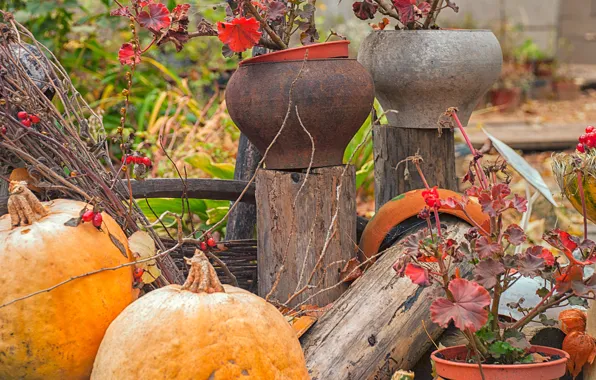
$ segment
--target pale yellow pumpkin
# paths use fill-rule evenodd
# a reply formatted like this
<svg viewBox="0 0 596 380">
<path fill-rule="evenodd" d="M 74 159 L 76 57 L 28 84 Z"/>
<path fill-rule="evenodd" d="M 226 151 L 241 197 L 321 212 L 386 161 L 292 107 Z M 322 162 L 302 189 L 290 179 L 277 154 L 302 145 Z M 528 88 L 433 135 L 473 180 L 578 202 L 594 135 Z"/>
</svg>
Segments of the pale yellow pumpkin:
<svg viewBox="0 0 596 380">
<path fill-rule="evenodd" d="M 113 271 L 108 271 L 77 279 L 48 292 L 42 293 L 0 308 L 0 379 L 89 379 L 94 359 L 104 334 L 110 323 L 129 304 L 135 299 L 136 291 L 132 288 L 133 278 L 131 266 Z M 114 220 L 104 213 L 102 231 L 87 223 L 72 227 L 64 225 L 67 221 L 78 217 L 85 203 L 61 199 L 41 204 L 26 187 L 26 183 L 12 183 L 12 191 L 10 209 L 14 214 L 0 217 L 0 305 L 50 287 L 70 278 L 103 268 L 117 266 L 130 261 L 133 257 L 127 246 L 126 236 Z M 124 249 L 124 253 L 111 241 L 110 233 Z"/>
<path fill-rule="evenodd" d="M 100 347 L 93 369 L 91 380 L 181 379 L 204 380 L 233 380 L 237 379 L 272 380 L 302 380 L 309 379 L 302 350 L 294 331 L 279 311 L 260 297 L 238 288 L 220 284 L 213 268 L 203 253 L 198 250 L 191 262 L 189 277 L 183 286 L 172 285 L 150 292 L 126 308 L 110 326 Z"/>
</svg>

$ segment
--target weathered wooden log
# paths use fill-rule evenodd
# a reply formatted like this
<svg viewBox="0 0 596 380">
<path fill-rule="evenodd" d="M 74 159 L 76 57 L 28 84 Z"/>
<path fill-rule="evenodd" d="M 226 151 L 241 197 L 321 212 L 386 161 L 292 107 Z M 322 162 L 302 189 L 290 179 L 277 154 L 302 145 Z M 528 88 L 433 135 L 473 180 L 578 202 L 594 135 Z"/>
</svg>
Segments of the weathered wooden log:
<svg viewBox="0 0 596 380">
<path fill-rule="evenodd" d="M 259 295 L 266 297 L 271 291 L 273 299 L 283 303 L 287 302 L 289 297 L 301 289 L 308 288 L 294 298 L 289 305 L 295 305 L 308 299 L 307 303 L 323 306 L 335 301 L 348 287 L 340 282 L 340 271 L 346 262 L 355 255 L 356 229 L 355 194 L 355 170 L 351 165 L 343 176 L 344 166 L 313 168 L 305 183 L 306 174 L 302 173 L 271 170 L 260 170 L 256 178 L 258 266 L 258 283 Z M 326 245 L 328 230 L 335 223 Z M 338 187 L 341 183 L 341 188 L 338 196 Z"/>
<path fill-rule="evenodd" d="M 373 138 L 375 167 L 374 171 L 375 183 L 375 206 L 376 210 L 396 196 L 411 190 L 425 187 L 415 167 L 410 163 L 404 162 L 405 159 L 418 153 L 424 159 L 423 171 L 429 185 L 457 191 L 458 187 L 455 168 L 454 133 L 447 129 L 443 129 L 440 138 L 437 130 L 407 128 L 384 125 L 374 125 L 373 130 Z"/>
<path fill-rule="evenodd" d="M 226 239 L 230 240 L 253 239 L 255 233 L 257 214 L 255 205 L 247 203 L 239 203 L 229 216 L 226 229 Z M 260 153 L 244 134 L 241 134 L 239 141 L 238 152 L 236 162 L 234 178 L 236 180 L 248 181 L 254 174 L 258 167 L 261 157 Z"/>
<path fill-rule="evenodd" d="M 433 293 L 437 291 L 435 287 L 422 288 L 414 284 L 407 278 L 398 278 L 391 266 L 402 253 L 401 247 L 397 245 L 390 248 L 334 303 L 332 308 L 301 338 L 310 374 L 313 380 L 345 380 L 390 379 L 392 374 L 399 369 L 411 369 L 432 344 L 429 336 L 436 340 L 444 330 L 431 321 L 429 307 L 434 298 Z M 446 224 L 454 239 L 462 239 L 464 234 L 469 228 L 468 224 L 445 216 L 441 222 Z M 462 266 L 462 276 L 470 273 L 471 267 Z"/>
<path fill-rule="evenodd" d="M 593 337 L 596 337 L 596 305 L 593 301 L 589 301 L 589 308 L 587 312 L 587 318 L 586 333 Z M 596 380 L 596 361 L 592 364 L 586 364 L 583 370 L 583 380 Z"/>
</svg>

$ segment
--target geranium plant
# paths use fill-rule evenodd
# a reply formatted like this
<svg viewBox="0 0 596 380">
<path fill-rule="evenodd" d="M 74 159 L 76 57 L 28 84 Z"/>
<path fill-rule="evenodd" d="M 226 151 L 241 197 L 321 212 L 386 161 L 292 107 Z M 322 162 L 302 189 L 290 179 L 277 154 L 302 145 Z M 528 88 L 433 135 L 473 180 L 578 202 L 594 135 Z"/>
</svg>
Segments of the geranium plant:
<svg viewBox="0 0 596 380">
<path fill-rule="evenodd" d="M 122 45 L 119 54 L 119 58 L 122 64 L 137 64 L 142 54 L 155 44 L 159 46 L 169 42 L 173 43 L 178 51 L 192 38 L 202 36 L 218 36 L 224 45 L 223 53 L 228 56 L 258 46 L 274 50 L 282 50 L 288 47 L 293 36 L 298 34 L 301 43 L 306 45 L 317 42 L 319 37 L 314 20 L 315 0 L 294 0 L 290 1 L 276 0 L 232 0 L 227 2 L 225 19 L 214 23 L 200 17 L 196 22 L 196 30 L 189 31 L 189 18 L 190 4 L 179 4 L 171 10 L 156 0 L 130 0 L 130 4 L 125 5 L 115 0 L 118 7 L 110 13 L 115 16 L 129 17 L 131 30 L 133 34 L 132 40 Z M 145 47 L 140 46 L 137 25 L 146 30 L 151 36 L 151 40 Z"/>
<path fill-rule="evenodd" d="M 437 29 L 436 21 L 441 11 L 446 8 L 450 8 L 456 12 L 460 9 L 452 0 L 431 0 L 427 1 L 413 0 L 363 0 L 361 1 L 355 1 L 352 6 L 355 16 L 362 20 L 373 19 L 377 13 L 393 18 L 396 22 L 394 26 L 397 30 L 404 29 L 410 30 L 423 29 Z M 388 18 L 384 17 L 380 23 L 371 25 L 375 29 L 385 29 L 390 23 Z"/>
<path fill-rule="evenodd" d="M 404 240 L 404 254 L 393 266 L 398 275 L 407 277 L 420 286 L 439 285 L 444 294 L 433 300 L 431 307 L 431 320 L 444 328 L 453 323 L 467 338 L 471 354 L 469 359 L 484 364 L 533 363 L 537 358 L 529 352 L 530 345 L 522 330 L 530 321 L 553 325 L 545 313 L 546 310 L 571 304 L 578 304 L 592 298 L 596 283 L 596 276 L 586 276 L 585 269 L 596 261 L 596 244 L 585 237 L 581 239 L 557 228 L 544 234 L 545 245 L 530 244 L 523 228 L 516 224 L 505 224 L 505 213 L 514 212 L 523 213 L 527 211 L 527 200 L 511 191 L 506 161 L 483 165 L 482 155 L 473 148 L 457 116 L 456 109 L 451 109 L 446 113 L 462 133 L 474 155 L 464 180 L 471 185 L 462 197 L 440 198 L 437 188 L 428 186 L 422 193 L 427 207 L 418 216 L 427 220 L 428 227 Z M 478 202 L 487 218 L 482 224 L 475 223 L 460 240 L 454 240 L 440 223 L 440 210 L 457 209 L 465 213 L 468 202 Z M 526 304 L 523 299 L 508 305 L 524 315 L 516 320 L 499 312 L 501 297 L 522 277 L 542 279 L 544 286 L 536 291 L 541 300 L 535 305 Z M 459 268 L 472 267 L 470 276 L 462 276 Z M 414 162 L 422 178 L 424 178 L 419 162 L 414 158 Z M 554 249 L 562 254 L 557 256 L 553 254 Z"/>
</svg>

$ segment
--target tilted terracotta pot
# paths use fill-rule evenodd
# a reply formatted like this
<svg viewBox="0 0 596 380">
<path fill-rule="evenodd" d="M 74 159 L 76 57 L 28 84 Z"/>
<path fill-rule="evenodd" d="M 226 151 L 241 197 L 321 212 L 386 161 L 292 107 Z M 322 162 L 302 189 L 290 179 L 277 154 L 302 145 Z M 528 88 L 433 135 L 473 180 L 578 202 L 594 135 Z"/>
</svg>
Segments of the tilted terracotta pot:
<svg viewBox="0 0 596 380">
<path fill-rule="evenodd" d="M 258 149 L 262 155 L 280 131 L 279 135 L 267 154 L 265 165 L 267 169 L 301 169 L 309 167 L 314 144 L 314 156 L 312 160 L 312 167 L 341 165 L 345 148 L 366 119 L 372 108 L 374 97 L 374 85 L 370 75 L 357 60 L 347 58 L 347 40 L 306 46 L 268 54 L 244 61 L 231 78 L 226 90 L 226 102 L 231 117 L 238 127 Z"/>
</svg>

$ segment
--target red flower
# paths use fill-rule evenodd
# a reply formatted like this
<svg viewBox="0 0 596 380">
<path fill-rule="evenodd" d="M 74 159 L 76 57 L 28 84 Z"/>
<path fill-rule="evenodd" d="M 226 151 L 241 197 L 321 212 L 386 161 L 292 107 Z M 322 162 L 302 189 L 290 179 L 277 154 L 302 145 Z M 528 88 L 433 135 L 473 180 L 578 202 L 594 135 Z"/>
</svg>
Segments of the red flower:
<svg viewBox="0 0 596 380">
<path fill-rule="evenodd" d="M 259 31 L 260 23 L 254 18 L 248 18 L 243 17 L 234 19 L 230 22 L 218 22 L 218 37 L 223 43 L 228 45 L 231 50 L 235 52 L 242 52 L 256 45 L 259 41 L 262 33 Z"/>
<path fill-rule="evenodd" d="M 436 186 L 431 189 L 423 190 L 422 193 L 421 193 L 425 201 L 425 202 L 429 207 L 437 209 L 441 206 L 441 200 L 440 200 L 437 186 Z"/>
</svg>

